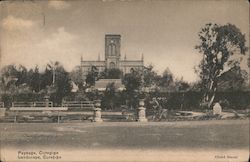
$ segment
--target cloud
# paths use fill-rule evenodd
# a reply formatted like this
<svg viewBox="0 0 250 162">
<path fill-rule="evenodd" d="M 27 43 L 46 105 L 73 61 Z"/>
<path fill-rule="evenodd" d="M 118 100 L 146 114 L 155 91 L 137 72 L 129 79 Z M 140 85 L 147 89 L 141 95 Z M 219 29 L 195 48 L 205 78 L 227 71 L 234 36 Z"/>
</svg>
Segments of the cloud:
<svg viewBox="0 0 250 162">
<path fill-rule="evenodd" d="M 52 34 L 44 39 L 39 43 L 35 45 L 35 49 L 33 50 L 39 50 L 39 52 L 36 52 L 36 58 L 38 58 L 37 61 L 41 61 L 42 59 L 43 65 L 45 62 L 52 61 L 58 61 L 62 63 L 67 70 L 71 70 L 74 66 L 79 64 L 79 60 L 81 45 L 77 36 L 70 33 L 66 31 L 64 27 L 60 27 Z"/>
<path fill-rule="evenodd" d="M 7 35 L 5 34 L 4 40 L 7 40 L 1 42 L 3 48 L 1 49 L 3 53 L 0 64 L 0 68 L 6 65 L 11 64 L 22 64 L 28 68 L 32 68 L 37 64 L 41 70 L 44 70 L 46 64 L 52 61 L 59 61 L 65 68 L 65 69 L 69 71 L 75 67 L 75 66 L 80 64 L 80 55 L 82 52 L 82 44 L 79 40 L 78 34 L 77 36 L 69 32 L 63 27 L 60 27 L 52 33 L 46 33 L 42 30 L 35 30 L 35 28 L 31 30 L 24 35 L 25 31 L 15 32 L 9 31 Z M 9 37 L 11 33 L 15 33 L 13 37 Z"/>
<path fill-rule="evenodd" d="M 48 37 L 42 41 L 39 45 L 48 48 L 46 49 L 55 50 L 61 50 L 61 48 L 69 45 L 73 41 L 76 39 L 76 36 L 73 35 L 67 32 L 66 32 L 64 27 L 60 27 L 60 29 L 59 27 L 55 33 L 54 33 L 49 37 Z"/>
<path fill-rule="evenodd" d="M 58 0 L 52 0 L 54 1 L 49 1 L 48 5 L 50 5 L 48 6 L 57 10 L 61 10 L 66 9 L 70 7 L 70 4 L 64 1 Z"/>
<path fill-rule="evenodd" d="M 18 18 L 13 16 L 9 16 L 5 18 L 4 17 L 2 24 L 3 28 L 7 29 L 8 30 L 16 30 L 25 29 L 29 29 L 34 26 L 34 22 L 32 20 L 28 20 L 20 18 Z"/>
</svg>

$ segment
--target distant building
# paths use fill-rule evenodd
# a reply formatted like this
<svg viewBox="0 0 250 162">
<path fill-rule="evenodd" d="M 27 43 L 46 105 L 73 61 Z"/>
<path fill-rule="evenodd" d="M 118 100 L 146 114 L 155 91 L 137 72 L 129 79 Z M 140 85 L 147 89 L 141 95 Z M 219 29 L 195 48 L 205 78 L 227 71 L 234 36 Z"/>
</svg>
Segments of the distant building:
<svg viewBox="0 0 250 162">
<path fill-rule="evenodd" d="M 105 35 L 105 60 L 100 60 L 100 56 L 97 61 L 89 61 L 83 60 L 81 57 L 81 68 L 83 72 L 83 74 L 85 77 L 94 65 L 99 72 L 107 69 L 114 69 L 112 68 L 120 69 L 123 73 L 124 74 L 129 73 L 131 69 L 143 69 L 144 63 L 143 54 L 142 57 L 140 60 L 127 60 L 126 55 L 125 55 L 124 59 L 121 59 L 121 50 L 120 52 L 121 46 L 121 35 L 110 34 L 106 34 L 108 35 Z"/>
</svg>

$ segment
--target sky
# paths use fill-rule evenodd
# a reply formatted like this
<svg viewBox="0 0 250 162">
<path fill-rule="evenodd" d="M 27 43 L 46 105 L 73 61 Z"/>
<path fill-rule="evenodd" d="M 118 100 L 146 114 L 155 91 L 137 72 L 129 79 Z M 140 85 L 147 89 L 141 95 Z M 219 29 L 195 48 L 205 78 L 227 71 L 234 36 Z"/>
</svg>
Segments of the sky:
<svg viewBox="0 0 250 162">
<path fill-rule="evenodd" d="M 215 23 L 223 25 L 229 23 L 234 24 L 246 35 L 247 43 L 249 45 L 249 3 L 245 0 L 166 0 L 162 1 L 158 0 L 123 0 L 119 1 L 107 0 L 78 0 L 58 1 L 26 0 L 22 1 L 12 0 L 0 2 L 1 6 L 0 11 L 0 48 L 0 68 L 9 64 L 21 64 L 29 68 L 34 68 L 37 64 L 42 70 L 49 61 L 59 61 L 69 71 L 80 64 L 81 55 L 84 60 L 97 60 L 99 54 L 104 60 L 104 40 L 105 34 L 121 34 L 121 57 L 127 56 L 127 59 L 140 59 L 143 53 L 145 65 L 153 65 L 155 70 L 160 74 L 167 68 L 178 78 L 183 77 L 184 80 L 190 82 L 196 81 L 198 77 L 193 68 L 198 65 L 202 56 L 194 47 L 199 44 L 198 33 L 206 23 Z M 247 69 L 245 56 L 242 63 L 243 69 Z"/>
</svg>

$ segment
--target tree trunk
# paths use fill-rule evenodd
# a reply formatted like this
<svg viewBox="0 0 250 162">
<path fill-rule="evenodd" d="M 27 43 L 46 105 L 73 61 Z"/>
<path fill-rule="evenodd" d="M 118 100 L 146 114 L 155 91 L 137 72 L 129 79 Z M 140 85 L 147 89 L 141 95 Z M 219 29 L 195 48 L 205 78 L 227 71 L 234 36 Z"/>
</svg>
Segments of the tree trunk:
<svg viewBox="0 0 250 162">
<path fill-rule="evenodd" d="M 215 96 L 217 88 L 217 82 L 215 80 L 211 80 L 210 84 L 209 89 L 205 92 L 203 100 L 204 103 L 207 104 L 207 108 L 208 108 L 210 109 L 213 103 Z"/>
<path fill-rule="evenodd" d="M 208 108 L 211 108 L 212 105 L 215 97 L 216 89 L 217 88 L 215 88 L 212 93 L 212 95 L 209 101 Z"/>
</svg>

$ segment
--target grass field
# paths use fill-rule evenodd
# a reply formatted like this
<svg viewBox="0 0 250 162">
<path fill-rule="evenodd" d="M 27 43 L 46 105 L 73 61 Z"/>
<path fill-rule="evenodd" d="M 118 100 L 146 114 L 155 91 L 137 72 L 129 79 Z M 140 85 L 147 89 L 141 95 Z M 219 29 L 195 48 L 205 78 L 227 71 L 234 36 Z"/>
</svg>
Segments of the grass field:
<svg viewBox="0 0 250 162">
<path fill-rule="evenodd" d="M 172 161 L 181 160 L 193 161 L 196 159 L 203 159 L 202 161 L 210 160 L 243 161 L 248 157 L 249 141 L 249 119 L 244 120 L 223 120 L 201 121 L 169 122 L 151 122 L 145 123 L 129 122 L 97 123 L 63 123 L 59 124 L 53 123 L 0 123 L 1 139 L 1 148 L 5 151 L 6 159 L 16 157 L 14 156 L 8 156 L 11 152 L 15 154 L 19 150 L 59 150 L 64 157 L 64 161 L 69 157 L 71 157 L 70 161 L 79 158 L 81 154 L 85 154 L 83 161 L 101 161 L 97 159 L 102 157 L 102 161 L 111 161 L 111 155 L 115 157 L 116 161 L 132 161 L 136 159 L 143 162 L 148 155 L 148 161 Z M 220 156 L 235 156 L 232 159 L 216 158 L 217 154 Z M 99 156 L 93 156 L 98 153 Z M 197 158 L 192 157 L 197 155 Z M 77 154 L 78 156 L 73 156 Z"/>
</svg>

